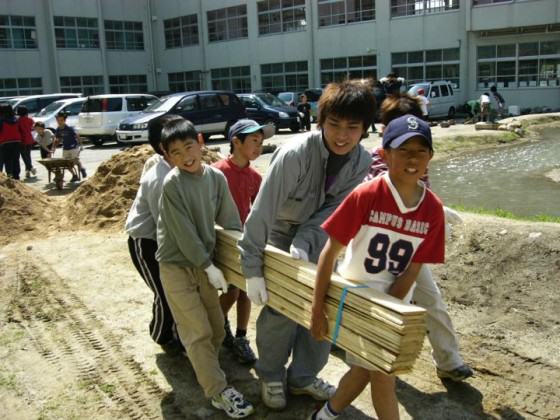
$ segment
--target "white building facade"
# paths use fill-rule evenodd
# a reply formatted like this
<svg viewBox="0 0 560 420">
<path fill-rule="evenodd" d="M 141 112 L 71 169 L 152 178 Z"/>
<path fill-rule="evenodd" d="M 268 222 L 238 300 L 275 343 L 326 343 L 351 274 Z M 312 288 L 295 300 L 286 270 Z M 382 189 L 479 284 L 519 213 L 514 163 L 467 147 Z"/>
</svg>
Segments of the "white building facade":
<svg viewBox="0 0 560 420">
<path fill-rule="evenodd" d="M 253 1 L 229 0 L 1 0 L 0 5 L 0 96 L 8 96 L 65 91 L 89 94 L 102 93 L 176 91 L 220 88 L 243 92 L 258 90 L 295 91 L 326 85 L 330 81 L 350 77 L 381 77 L 394 70 L 410 82 L 442 79 L 452 81 L 461 100 L 475 98 L 495 84 L 508 103 L 526 107 L 544 106 L 560 109 L 560 0 L 275 0 Z"/>
</svg>

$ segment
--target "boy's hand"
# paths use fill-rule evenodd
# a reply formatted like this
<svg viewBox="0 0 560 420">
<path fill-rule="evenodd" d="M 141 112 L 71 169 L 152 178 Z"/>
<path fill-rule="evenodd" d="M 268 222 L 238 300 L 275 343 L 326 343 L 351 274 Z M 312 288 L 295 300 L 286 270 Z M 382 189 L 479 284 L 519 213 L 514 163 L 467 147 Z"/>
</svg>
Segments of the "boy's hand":
<svg viewBox="0 0 560 420">
<path fill-rule="evenodd" d="M 228 288 L 228 285 L 223 275 L 222 271 L 212 264 L 204 269 L 207 274 L 210 284 L 217 289 L 221 289 L 223 292 L 227 292 Z"/>
<path fill-rule="evenodd" d="M 292 258 L 298 260 L 309 261 L 309 257 L 307 253 L 303 250 L 299 248 L 297 248 L 293 245 L 291 245 L 290 248 L 290 253 Z"/>
<path fill-rule="evenodd" d="M 312 336 L 317 340 L 325 340 L 328 332 L 328 322 L 327 317 L 324 311 L 323 307 L 317 308 L 314 307 L 312 310 L 311 322 L 309 330 Z"/>
<path fill-rule="evenodd" d="M 246 279 L 246 289 L 247 295 L 252 303 L 259 305 L 264 305 L 268 300 L 268 294 L 266 288 L 265 281 L 263 277 L 254 277 Z"/>
</svg>

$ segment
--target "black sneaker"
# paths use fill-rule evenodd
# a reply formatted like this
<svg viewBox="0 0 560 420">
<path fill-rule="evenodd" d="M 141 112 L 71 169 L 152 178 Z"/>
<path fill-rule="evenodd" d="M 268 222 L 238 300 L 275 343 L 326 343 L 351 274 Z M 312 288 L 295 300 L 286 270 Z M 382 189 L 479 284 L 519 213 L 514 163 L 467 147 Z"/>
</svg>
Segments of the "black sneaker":
<svg viewBox="0 0 560 420">
<path fill-rule="evenodd" d="M 455 382 L 459 382 L 472 377 L 474 373 L 472 369 L 468 365 L 464 364 L 450 371 L 440 370 L 442 369 L 437 368 L 437 374 L 440 379 L 449 379 Z"/>
<path fill-rule="evenodd" d="M 229 321 L 226 320 L 224 327 L 225 333 L 225 337 L 222 344 L 224 347 L 232 349 L 234 345 L 234 341 L 235 339 L 231 331 Z"/>
<path fill-rule="evenodd" d="M 80 169 L 80 170 L 82 177 L 82 178 L 86 178 L 87 177 L 87 173 L 85 169 L 84 168 Z"/>
<path fill-rule="evenodd" d="M 232 349 L 233 353 L 237 356 L 238 360 L 241 364 L 250 364 L 254 363 L 257 359 L 249 344 L 249 340 L 245 337 L 235 337 Z"/>
</svg>

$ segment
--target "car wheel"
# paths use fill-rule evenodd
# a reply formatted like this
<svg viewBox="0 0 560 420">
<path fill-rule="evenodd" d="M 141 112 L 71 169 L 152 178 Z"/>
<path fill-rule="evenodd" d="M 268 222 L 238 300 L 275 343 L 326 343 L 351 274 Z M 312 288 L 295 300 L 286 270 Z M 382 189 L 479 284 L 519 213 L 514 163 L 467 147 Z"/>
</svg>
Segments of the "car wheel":
<svg viewBox="0 0 560 420">
<path fill-rule="evenodd" d="M 100 146 L 102 145 L 104 141 L 103 138 L 90 138 L 91 143 L 95 145 L 96 146 Z"/>
<path fill-rule="evenodd" d="M 298 124 L 293 124 L 290 126 L 290 130 L 294 133 L 296 133 L 300 131 L 300 125 Z"/>
<path fill-rule="evenodd" d="M 452 119 L 456 117 L 455 116 L 456 112 L 454 107 L 450 107 L 448 111 L 448 119 Z"/>
</svg>

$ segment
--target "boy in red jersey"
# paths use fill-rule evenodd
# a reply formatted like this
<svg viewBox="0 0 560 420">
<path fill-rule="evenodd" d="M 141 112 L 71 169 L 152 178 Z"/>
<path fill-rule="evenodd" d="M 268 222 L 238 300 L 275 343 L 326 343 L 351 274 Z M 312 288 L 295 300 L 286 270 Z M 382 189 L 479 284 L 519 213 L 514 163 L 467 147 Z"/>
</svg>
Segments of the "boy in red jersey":
<svg viewBox="0 0 560 420">
<path fill-rule="evenodd" d="M 262 177 L 256 170 L 250 167 L 250 162 L 258 158 L 262 152 L 263 141 L 274 134 L 274 126 L 260 125 L 251 119 L 243 119 L 236 122 L 229 130 L 228 137 L 230 144 L 230 156 L 212 165 L 223 172 L 227 180 L 230 191 L 239 211 L 241 223 L 245 223 L 252 204 L 260 188 Z M 246 337 L 251 308 L 251 302 L 244 291 L 230 285 L 228 291 L 220 296 L 220 304 L 224 313 L 226 337 L 223 344 L 230 349 L 237 357 L 240 363 L 247 364 L 255 362 L 256 358 Z M 237 308 L 237 326 L 235 338 L 232 334 L 227 316 L 228 312 L 236 302 Z"/>
<path fill-rule="evenodd" d="M 384 131 L 382 156 L 388 165 L 388 173 L 360 185 L 352 192 L 322 226 L 330 237 L 319 258 L 312 311 L 311 332 L 316 339 L 324 339 L 326 332 L 325 298 L 336 259 L 343 248 L 347 246 L 345 257 L 338 270 L 343 277 L 365 284 L 408 302 L 412 294 L 414 284 L 423 263 L 444 263 L 445 241 L 445 229 L 443 206 L 440 200 L 420 181 L 433 155 L 432 140 L 429 126 L 420 118 L 407 114 L 390 122 Z M 372 402 L 380 420 L 392 420 L 400 418 L 395 390 L 395 378 L 380 371 L 370 370 L 350 355 L 346 359 L 351 367 L 341 380 L 336 393 L 323 407 L 312 415 L 313 420 L 333 419 L 363 391 L 371 381 Z"/>
</svg>

